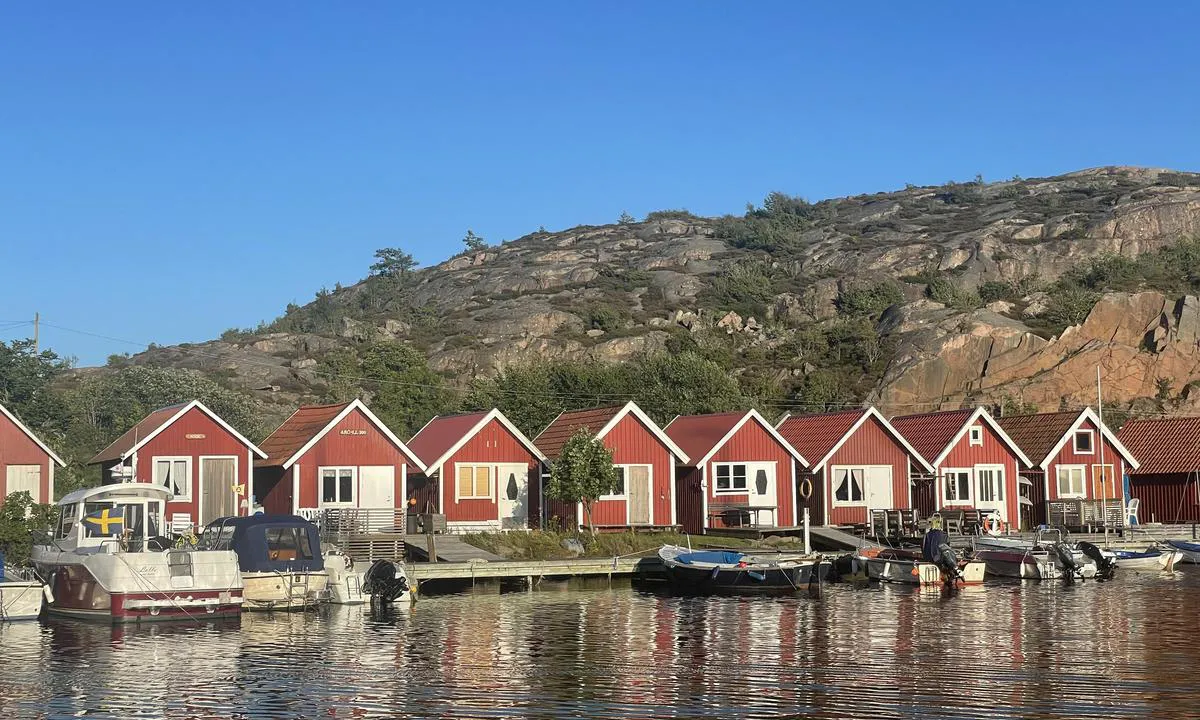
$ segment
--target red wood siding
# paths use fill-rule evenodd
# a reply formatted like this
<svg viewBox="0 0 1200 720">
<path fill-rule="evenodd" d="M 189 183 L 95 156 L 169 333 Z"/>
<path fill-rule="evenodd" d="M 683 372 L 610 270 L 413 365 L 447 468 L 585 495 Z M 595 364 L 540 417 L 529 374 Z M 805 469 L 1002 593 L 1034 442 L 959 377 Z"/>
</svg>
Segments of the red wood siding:
<svg viewBox="0 0 1200 720">
<path fill-rule="evenodd" d="M 982 427 L 983 445 L 970 445 L 969 432 L 963 434 L 937 468 L 938 481 L 935 490 L 937 502 L 940 506 L 943 492 L 940 476 L 943 468 L 972 469 L 977 465 L 1000 465 L 1004 467 L 1006 514 L 1015 528 L 1018 517 L 1018 502 L 1017 489 L 1020 461 L 1005 442 L 1000 438 L 990 426 L 983 422 L 978 422 L 975 426 Z M 976 505 L 972 502 L 946 506 L 952 508 L 973 509 Z M 977 482 L 973 478 L 972 499 L 977 498 L 978 490 Z M 926 458 L 931 462 L 936 458 Z"/>
<path fill-rule="evenodd" d="M 603 439 L 603 444 L 613 452 L 614 465 L 651 465 L 652 495 L 652 525 L 661 526 L 671 525 L 672 509 L 672 486 L 674 482 L 670 450 L 632 414 L 626 414 Z M 595 524 L 600 525 L 627 525 L 626 500 L 605 500 L 594 503 Z"/>
<path fill-rule="evenodd" d="M 1165 474 L 1131 475 L 1130 482 L 1131 498 L 1139 498 L 1138 521 L 1143 524 L 1152 522 L 1167 523 L 1200 523 L 1200 497 L 1198 497 L 1197 476 L 1194 472 Z"/>
<path fill-rule="evenodd" d="M 783 446 L 757 422 L 749 420 L 712 456 L 707 465 L 707 490 L 710 507 L 721 502 L 734 503 L 746 503 L 749 495 L 716 495 L 716 465 L 722 463 L 771 462 L 775 463 L 776 483 L 776 495 L 775 500 L 777 525 L 782 527 L 795 526 L 793 458 Z M 715 518 L 715 526 L 719 527 L 724 525 L 720 518 Z M 760 519 L 764 522 L 769 522 L 769 516 L 764 513 Z M 753 482 L 753 478 L 747 478 L 748 482 Z"/>
<path fill-rule="evenodd" d="M 823 490 L 830 500 L 829 523 L 837 525 L 867 523 L 867 511 L 866 506 L 832 507 L 833 488 L 828 486 L 832 481 L 832 467 L 839 466 L 891 465 L 892 469 L 893 509 L 907 509 L 910 503 L 908 473 L 908 455 L 905 449 L 893 438 L 876 418 L 871 417 L 852 434 L 825 465 L 823 474 L 825 478 Z"/>
<path fill-rule="evenodd" d="M 815 525 L 822 525 L 826 524 L 825 486 L 822 472 L 813 473 L 800 465 L 798 461 L 794 461 L 797 481 L 796 490 L 799 501 L 799 510 L 801 518 L 803 517 L 803 508 L 809 508 L 809 522 Z M 799 491 L 806 477 L 811 484 L 811 493 L 808 499 L 801 498 Z"/>
<path fill-rule="evenodd" d="M 299 508 L 319 508 L 319 467 L 394 466 L 394 501 L 396 507 L 401 507 L 404 500 L 402 485 L 408 458 L 357 408 L 335 425 L 296 461 L 300 466 L 300 479 Z M 356 490 L 355 502 L 360 498 Z"/>
<path fill-rule="evenodd" d="M 1062 465 L 1084 465 L 1085 490 L 1088 499 L 1100 499 L 1099 495 L 1093 495 L 1093 465 L 1099 465 L 1101 456 L 1100 449 L 1102 444 L 1103 450 L 1104 464 L 1113 466 L 1115 493 L 1118 498 L 1124 499 L 1122 478 L 1126 470 L 1123 458 L 1106 438 L 1101 444 L 1101 436 L 1096 427 L 1090 420 L 1085 420 L 1080 429 L 1092 429 L 1095 452 L 1090 454 L 1075 453 L 1073 434 L 1047 466 L 1047 476 L 1049 480 L 1049 494 L 1048 501 L 1058 500 L 1057 475 L 1057 466 Z"/>
<path fill-rule="evenodd" d="M 493 477 L 493 496 L 490 500 L 474 499 L 464 499 L 455 501 L 456 463 L 500 464 L 524 464 L 527 468 L 525 475 L 529 484 L 529 517 L 536 527 L 536 520 L 540 512 L 540 461 L 506 428 L 494 418 L 451 456 L 442 467 L 440 473 L 447 481 L 441 483 L 442 508 L 448 522 L 486 521 L 498 521 L 497 486 Z"/>
<path fill-rule="evenodd" d="M 676 489 L 677 521 L 685 532 L 693 534 L 703 534 L 705 527 L 705 514 L 703 506 L 703 490 L 701 486 L 701 474 L 699 468 L 689 467 L 677 467 L 676 474 Z"/>
<path fill-rule="evenodd" d="M 136 456 L 138 482 L 153 483 L 154 458 L 159 457 L 190 457 L 192 461 L 191 478 L 192 500 L 187 502 L 168 502 L 166 508 L 167 518 L 176 513 L 188 513 L 195 524 L 200 522 L 200 457 L 223 456 L 236 457 L 237 483 L 250 487 L 252 453 L 244 443 L 198 408 L 193 407 L 138 450 Z M 238 499 L 238 515 L 248 512 L 248 493 Z M 240 504 L 246 500 L 246 508 Z M 104 479 L 109 480 L 106 471 Z"/>
<path fill-rule="evenodd" d="M 12 465 L 36 465 L 41 468 L 38 496 L 32 499 L 37 503 L 52 503 L 51 490 L 51 476 L 53 472 L 53 460 L 25 433 L 5 416 L 0 413 L 0 505 L 9 492 L 6 486 L 7 476 L 7 466 Z"/>
<path fill-rule="evenodd" d="M 292 514 L 292 491 L 291 470 L 286 471 L 276 465 L 272 467 L 259 467 L 254 469 L 254 493 L 256 498 L 262 505 L 267 514 Z"/>
</svg>

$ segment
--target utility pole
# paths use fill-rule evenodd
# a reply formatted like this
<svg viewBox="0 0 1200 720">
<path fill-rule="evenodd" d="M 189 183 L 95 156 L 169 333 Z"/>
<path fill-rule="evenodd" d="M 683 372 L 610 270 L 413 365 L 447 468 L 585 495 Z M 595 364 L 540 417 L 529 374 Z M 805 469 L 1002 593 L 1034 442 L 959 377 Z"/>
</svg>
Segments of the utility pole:
<svg viewBox="0 0 1200 720">
<path fill-rule="evenodd" d="M 1108 500 L 1107 487 L 1109 481 L 1107 468 L 1105 464 L 1103 406 L 1101 386 L 1101 368 L 1097 364 L 1096 371 L 1099 427 L 1096 434 L 1099 444 L 1099 451 L 1102 495 L 1101 515 L 1104 531 L 1104 540 L 1105 548 L 1109 546 Z M 1094 467 L 1093 469 L 1093 491 L 1094 487 Z"/>
<path fill-rule="evenodd" d="M 36 312 L 33 322 L 33 339 L 35 354 L 40 353 L 39 337 L 40 313 Z"/>
</svg>

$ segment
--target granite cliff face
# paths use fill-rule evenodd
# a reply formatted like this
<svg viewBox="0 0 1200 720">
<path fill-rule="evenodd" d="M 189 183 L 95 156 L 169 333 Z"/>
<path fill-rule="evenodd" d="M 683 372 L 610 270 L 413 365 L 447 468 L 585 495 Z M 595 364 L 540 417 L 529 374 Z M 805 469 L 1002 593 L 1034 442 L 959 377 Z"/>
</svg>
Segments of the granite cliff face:
<svg viewBox="0 0 1200 720">
<path fill-rule="evenodd" d="M 655 214 L 647 221 L 537 233 L 502 245 L 465 253 L 396 281 L 372 277 L 291 311 L 267 329 L 206 343 L 148 350 L 127 361 L 196 368 L 283 405 L 321 396 L 320 359 L 336 348 L 377 341 L 410 342 L 426 353 L 432 366 L 454 383 L 539 359 L 629 361 L 663 347 L 676 335 L 729 340 L 736 374 L 744 364 L 775 362 L 773 378 L 786 385 L 816 368 L 792 349 L 806 330 L 838 322 L 845 313 L 848 291 L 874 283 L 891 282 L 901 295 L 871 322 L 893 353 L 865 398 L 896 410 L 1011 398 L 1046 409 L 1093 400 L 1096 365 L 1105 373 L 1105 392 L 1115 401 L 1169 400 L 1172 409 L 1200 411 L 1200 300 L 1150 291 L 1105 295 L 1078 326 L 1049 328 L 1043 317 L 1055 299 L 1044 292 L 1058 277 L 1093 258 L 1115 255 L 1134 257 L 1200 234 L 1200 175 L 1139 168 L 1101 168 L 1050 178 L 915 188 L 827 201 L 806 207 L 783 245 L 744 240 L 728 219 L 698 218 L 682 212 Z M 1021 291 L 989 304 L 951 302 L 928 291 L 937 278 L 948 278 L 966 293 L 1001 282 Z"/>
</svg>

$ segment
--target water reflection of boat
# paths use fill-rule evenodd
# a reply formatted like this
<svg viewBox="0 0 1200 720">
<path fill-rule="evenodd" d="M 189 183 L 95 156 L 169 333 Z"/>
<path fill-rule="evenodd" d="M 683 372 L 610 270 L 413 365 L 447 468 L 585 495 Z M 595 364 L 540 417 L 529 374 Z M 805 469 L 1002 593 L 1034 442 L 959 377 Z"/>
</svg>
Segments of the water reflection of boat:
<svg viewBox="0 0 1200 720">
<path fill-rule="evenodd" d="M 0 552 L 0 621 L 36 620 L 41 613 L 43 597 L 51 594 L 34 572 L 5 566 L 4 555 Z"/>
<path fill-rule="evenodd" d="M 1176 565 L 1182 563 L 1184 558 L 1184 553 L 1174 549 L 1163 550 L 1157 547 L 1150 547 L 1143 551 L 1123 550 L 1104 551 L 1115 560 L 1118 568 L 1131 570 L 1172 572 Z"/>
<path fill-rule="evenodd" d="M 236 553 L 243 584 L 244 607 L 248 609 L 303 609 L 325 599 L 328 579 L 320 549 L 320 536 L 317 526 L 301 517 L 293 515 L 256 515 L 247 517 L 224 517 L 216 519 L 206 527 L 200 539 L 200 548 L 212 550 L 231 550 Z"/>
<path fill-rule="evenodd" d="M 987 573 L 992 575 L 1026 579 L 1093 578 L 1098 572 L 1097 558 L 1090 556 L 1084 549 L 1071 545 L 1066 541 L 1063 531 L 1057 528 L 1040 530 L 1032 542 L 1020 539 L 982 536 L 974 539 L 973 557 L 985 563 Z"/>
<path fill-rule="evenodd" d="M 235 553 L 227 550 L 176 549 L 160 534 L 165 504 L 173 495 L 166 488 L 144 483 L 126 483 L 74 491 L 58 502 L 60 516 L 52 538 L 33 547 L 32 558 L 39 575 L 46 578 L 54 596 L 48 606 L 49 612 L 117 622 L 221 617 L 240 614 L 243 587 Z"/>
<path fill-rule="evenodd" d="M 965 560 L 959 557 L 957 552 L 950 548 L 947 536 L 941 530 L 930 530 L 926 535 L 921 549 L 889 548 L 865 550 L 859 552 L 858 562 L 866 565 L 868 579 L 886 582 L 926 586 L 944 585 L 953 586 L 982 583 L 985 576 L 985 563 L 978 561 Z"/>
<path fill-rule="evenodd" d="M 827 577 L 831 564 L 823 559 L 782 555 L 776 556 L 747 554 L 735 551 L 721 550 L 696 551 L 672 545 L 664 545 L 658 552 L 670 581 L 677 589 L 691 592 L 712 593 L 724 592 L 745 593 L 785 593 L 799 591 Z"/>
</svg>

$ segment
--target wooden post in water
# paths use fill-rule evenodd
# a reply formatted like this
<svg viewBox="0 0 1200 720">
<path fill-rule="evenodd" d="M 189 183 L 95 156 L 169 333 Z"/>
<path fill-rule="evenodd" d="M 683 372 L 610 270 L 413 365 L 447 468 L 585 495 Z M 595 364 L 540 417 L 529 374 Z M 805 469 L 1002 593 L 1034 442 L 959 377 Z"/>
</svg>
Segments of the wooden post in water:
<svg viewBox="0 0 1200 720">
<path fill-rule="evenodd" d="M 806 555 L 811 553 L 810 530 L 810 509 L 806 506 L 803 510 L 803 533 L 804 551 Z"/>
<path fill-rule="evenodd" d="M 427 536 L 427 544 L 428 562 L 438 562 L 435 537 L 433 533 L 429 533 Z"/>
</svg>

